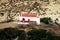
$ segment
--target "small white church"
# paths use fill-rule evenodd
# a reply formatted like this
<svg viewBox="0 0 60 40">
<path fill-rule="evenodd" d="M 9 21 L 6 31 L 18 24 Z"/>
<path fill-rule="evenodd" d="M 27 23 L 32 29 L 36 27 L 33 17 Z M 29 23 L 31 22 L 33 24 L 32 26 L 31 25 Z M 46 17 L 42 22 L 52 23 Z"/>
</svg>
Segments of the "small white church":
<svg viewBox="0 0 60 40">
<path fill-rule="evenodd" d="M 40 24 L 40 19 L 38 15 L 39 14 L 33 13 L 28 13 L 30 14 L 26 13 L 23 12 L 22 14 L 21 12 L 21 16 L 20 14 L 18 19 L 21 24 L 29 24 L 31 22 L 37 22 L 35 23 Z"/>
</svg>

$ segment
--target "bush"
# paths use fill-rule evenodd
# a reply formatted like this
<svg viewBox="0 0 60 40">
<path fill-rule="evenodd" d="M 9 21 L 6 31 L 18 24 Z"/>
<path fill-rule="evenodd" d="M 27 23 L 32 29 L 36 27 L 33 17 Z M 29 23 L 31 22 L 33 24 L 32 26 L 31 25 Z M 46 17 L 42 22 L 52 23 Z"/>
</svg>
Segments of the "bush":
<svg viewBox="0 0 60 40">
<path fill-rule="evenodd" d="M 26 34 L 26 32 L 22 30 L 19 30 L 18 32 L 18 36 L 19 36 L 18 40 L 26 40 L 27 39 Z"/>
<path fill-rule="evenodd" d="M 60 40 L 60 36 L 54 36 L 54 40 Z"/>
<path fill-rule="evenodd" d="M 28 36 L 28 40 L 41 40 L 41 39 L 46 37 L 46 30 L 40 29 L 41 30 L 34 29 L 32 30 L 28 32 L 27 31 Z"/>
<path fill-rule="evenodd" d="M 0 32 L 0 40 L 7 40 L 7 38 L 6 38 L 4 33 L 1 29 Z"/>
<path fill-rule="evenodd" d="M 52 21 L 50 17 L 49 18 L 47 17 L 45 18 L 40 18 L 40 22 L 45 22 L 43 23 L 49 24 L 49 22 L 53 22 Z"/>
<path fill-rule="evenodd" d="M 54 40 L 53 34 L 51 32 L 47 32 L 46 35 L 46 40 Z"/>
<path fill-rule="evenodd" d="M 28 36 L 28 40 L 54 40 L 54 37 L 52 33 L 51 32 L 47 32 L 47 30 L 39 29 L 34 29 L 32 30 L 28 32 L 27 31 Z"/>
<path fill-rule="evenodd" d="M 6 28 L 1 30 L 0 31 L 0 40 L 12 40 L 16 38 L 18 35 L 18 40 L 60 40 L 60 36 L 53 36 L 53 34 L 52 33 L 47 31 L 48 30 L 40 29 L 33 29 L 27 32 L 27 35 L 25 31 L 16 29 L 14 28 Z"/>
<path fill-rule="evenodd" d="M 18 40 L 26 40 L 26 35 L 25 31 L 16 29 L 14 28 L 4 28 L 6 29 L 2 29 L 0 32 L 0 39 L 3 40 L 9 40 L 7 39 L 12 40 L 16 38 L 17 38 L 18 35 Z"/>
<path fill-rule="evenodd" d="M 3 29 L 4 34 L 5 32 L 5 36 L 7 39 L 16 38 L 17 36 L 17 29 L 11 28 L 7 28 Z"/>
</svg>

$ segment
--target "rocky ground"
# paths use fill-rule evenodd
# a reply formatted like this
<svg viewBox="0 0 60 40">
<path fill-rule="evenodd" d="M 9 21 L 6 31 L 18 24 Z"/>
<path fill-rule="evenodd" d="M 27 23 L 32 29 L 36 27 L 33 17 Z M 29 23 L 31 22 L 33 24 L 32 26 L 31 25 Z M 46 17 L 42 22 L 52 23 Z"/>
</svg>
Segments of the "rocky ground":
<svg viewBox="0 0 60 40">
<path fill-rule="evenodd" d="M 44 15 L 48 15 L 49 16 L 49 15 L 55 15 L 55 14 L 59 14 L 60 15 L 60 0 L 43 0 L 43 1 L 42 0 L 0 0 L 0 22 L 8 20 L 8 19 L 13 17 L 14 20 L 17 20 L 15 19 L 18 16 L 17 13 L 21 13 L 21 12 L 27 12 L 27 13 L 38 13 L 42 17 L 41 15 L 43 15 L 44 18 Z M 58 18 L 60 17 L 58 16 Z M 52 16 L 54 18 L 54 17 Z M 57 17 L 55 19 L 57 18 Z M 57 16 L 57 15 L 56 15 Z"/>
</svg>

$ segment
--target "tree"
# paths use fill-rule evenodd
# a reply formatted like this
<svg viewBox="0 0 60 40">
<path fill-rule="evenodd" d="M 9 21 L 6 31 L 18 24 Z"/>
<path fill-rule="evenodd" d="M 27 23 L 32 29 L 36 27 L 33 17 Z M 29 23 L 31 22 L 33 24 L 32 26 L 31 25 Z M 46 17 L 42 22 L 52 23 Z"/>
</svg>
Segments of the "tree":
<svg viewBox="0 0 60 40">
<path fill-rule="evenodd" d="M 26 40 L 26 35 L 25 31 L 16 29 L 14 28 L 6 28 L 1 30 L 0 31 L 0 39 L 3 40 L 12 40 L 17 38 L 18 36 L 18 40 Z"/>
<path fill-rule="evenodd" d="M 33 29 L 27 32 L 28 38 L 28 40 L 55 40 L 55 39 L 54 35 L 50 32 L 46 30 L 42 29 Z"/>
<path fill-rule="evenodd" d="M 17 36 L 17 29 L 11 28 L 7 28 L 3 29 L 3 31 L 5 35 L 6 38 L 10 40 L 15 39 Z"/>
<path fill-rule="evenodd" d="M 5 35 L 2 29 L 0 29 L 0 40 L 7 40 L 7 38 L 5 38 Z"/>
<path fill-rule="evenodd" d="M 40 18 L 40 21 L 44 23 L 49 24 L 49 22 L 52 22 L 52 19 L 50 17 L 46 17 L 44 18 Z"/>
<path fill-rule="evenodd" d="M 18 40 L 26 40 L 27 39 L 26 34 L 26 32 L 22 30 L 19 30 L 18 33 L 18 37 L 19 35 Z"/>
<path fill-rule="evenodd" d="M 46 35 L 46 40 L 54 40 L 53 34 L 51 32 L 47 32 Z"/>
<path fill-rule="evenodd" d="M 41 40 L 41 39 L 46 37 L 46 30 L 41 29 L 37 30 L 38 29 L 34 29 L 32 30 L 28 32 L 27 31 L 28 36 L 28 40 Z"/>
</svg>

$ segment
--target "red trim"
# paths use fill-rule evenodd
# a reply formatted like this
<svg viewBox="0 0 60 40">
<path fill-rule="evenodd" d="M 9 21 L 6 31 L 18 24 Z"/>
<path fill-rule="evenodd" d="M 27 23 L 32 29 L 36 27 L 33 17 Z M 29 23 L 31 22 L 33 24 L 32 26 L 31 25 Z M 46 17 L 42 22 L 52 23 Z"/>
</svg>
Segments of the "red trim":
<svg viewBox="0 0 60 40">
<path fill-rule="evenodd" d="M 26 22 L 37 22 L 35 21 L 24 21 Z M 23 21 L 19 21 L 22 22 L 23 22 Z"/>
<path fill-rule="evenodd" d="M 20 16 L 27 17 L 37 17 L 37 14 L 28 14 L 24 13 Z"/>
</svg>

